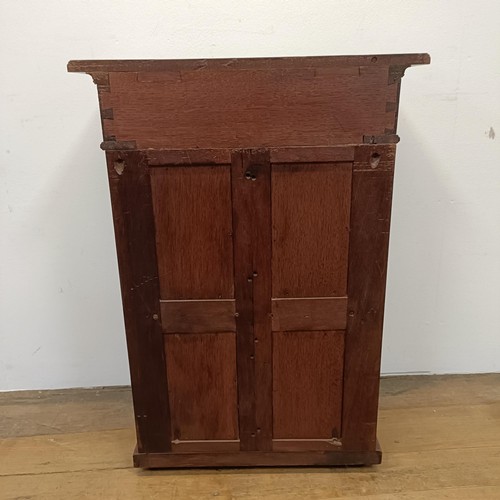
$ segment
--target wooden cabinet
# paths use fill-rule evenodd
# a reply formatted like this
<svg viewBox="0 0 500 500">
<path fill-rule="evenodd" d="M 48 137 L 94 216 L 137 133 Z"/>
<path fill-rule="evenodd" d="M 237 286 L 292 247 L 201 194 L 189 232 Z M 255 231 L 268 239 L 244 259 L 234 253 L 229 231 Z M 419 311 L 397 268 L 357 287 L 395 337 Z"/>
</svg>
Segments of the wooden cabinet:
<svg viewBox="0 0 500 500">
<path fill-rule="evenodd" d="M 374 464 L 382 459 L 376 440 L 378 387 L 392 188 L 400 80 L 408 65 L 429 63 L 427 54 L 369 56 L 167 61 L 71 61 L 68 70 L 92 74 L 98 90 L 113 209 L 137 431 L 136 466 L 147 467 Z"/>
</svg>

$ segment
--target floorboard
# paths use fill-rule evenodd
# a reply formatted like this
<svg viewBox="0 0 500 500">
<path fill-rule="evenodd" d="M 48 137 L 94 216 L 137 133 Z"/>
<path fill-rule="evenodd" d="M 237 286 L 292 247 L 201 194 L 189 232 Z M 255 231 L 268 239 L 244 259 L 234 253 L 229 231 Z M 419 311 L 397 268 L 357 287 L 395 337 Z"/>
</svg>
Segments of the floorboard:
<svg viewBox="0 0 500 500">
<path fill-rule="evenodd" d="M 229 499 L 367 499 L 371 500 L 476 499 L 500 499 L 500 373 L 487 375 L 394 377 L 383 379 L 381 385 L 379 437 L 384 453 L 382 465 L 362 468 L 317 468 L 142 471 L 132 468 L 131 454 L 135 441 L 129 388 L 81 389 L 0 393 L 0 499 L 146 499 L 155 498 L 184 500 L 206 498 Z"/>
</svg>

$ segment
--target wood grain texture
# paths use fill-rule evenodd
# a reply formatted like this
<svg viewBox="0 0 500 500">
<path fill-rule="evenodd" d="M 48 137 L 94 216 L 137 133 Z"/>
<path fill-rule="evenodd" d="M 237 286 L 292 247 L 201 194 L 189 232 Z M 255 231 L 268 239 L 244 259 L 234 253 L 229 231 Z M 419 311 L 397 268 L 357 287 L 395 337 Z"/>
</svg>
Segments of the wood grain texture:
<svg viewBox="0 0 500 500">
<path fill-rule="evenodd" d="M 115 153 L 106 153 L 114 224 L 129 361 L 139 451 L 158 452 L 170 450 L 170 417 L 162 333 L 160 322 L 153 317 L 160 314 L 159 303 L 160 293 L 155 244 L 155 234 L 149 172 L 145 159 L 139 152 Z"/>
<path fill-rule="evenodd" d="M 192 149 L 152 150 L 145 150 L 149 166 L 178 166 L 182 165 L 187 166 L 226 165 L 230 164 L 230 159 L 231 151 L 227 149 L 218 148 L 220 149 Z"/>
<path fill-rule="evenodd" d="M 272 331 L 294 331 L 335 330 L 345 330 L 347 319 L 347 297 L 323 297 L 321 298 L 301 298 L 279 299 L 272 299 Z"/>
<path fill-rule="evenodd" d="M 134 454 L 134 466 L 153 469 L 158 468 L 217 467 L 263 467 L 276 467 L 286 463 L 287 466 L 323 466 L 356 465 L 372 465 L 381 463 L 381 455 L 379 451 L 356 452 L 344 452 L 338 450 L 334 451 L 273 452 L 258 452 L 220 453 L 188 453 L 175 455 L 166 453 L 143 454 L 139 453 Z"/>
<path fill-rule="evenodd" d="M 296 57 L 250 58 L 216 59 L 133 60 L 75 60 L 69 61 L 67 68 L 69 72 L 87 72 L 91 73 L 126 72 L 153 72 L 157 78 L 172 78 L 172 76 L 165 77 L 165 72 L 184 70 L 193 70 L 214 69 L 225 71 L 252 69 L 262 69 L 275 68 L 280 69 L 338 67 L 353 66 L 377 66 L 430 64 L 430 54 L 422 53 L 409 53 L 407 54 L 382 54 Z M 154 81 L 154 77 L 148 79 Z"/>
<path fill-rule="evenodd" d="M 97 85 L 104 141 L 100 147 L 107 151 L 113 202 L 122 285 L 138 433 L 137 463 L 150 466 L 225 465 L 321 464 L 371 463 L 381 460 L 375 437 L 389 218 L 401 79 L 409 65 L 429 63 L 427 53 L 365 56 L 161 61 L 71 61 L 68 70 L 89 72 Z M 131 169 L 126 158 L 132 158 L 137 166 Z"/>
<path fill-rule="evenodd" d="M 330 297 L 347 295 L 347 263 L 349 239 L 349 222 L 352 163 L 333 163 L 331 164 L 276 164 L 272 166 L 272 223 L 273 233 L 272 266 L 273 285 L 272 294 L 273 298 L 302 297 Z"/>
<path fill-rule="evenodd" d="M 270 148 L 270 159 L 271 163 L 319 163 L 324 162 L 328 163 L 337 162 L 351 162 L 354 158 L 354 146 L 337 146 L 325 147 L 321 146 L 311 147 L 303 146 L 305 147 L 292 147 Z"/>
<path fill-rule="evenodd" d="M 105 109 L 112 108 L 114 119 L 106 122 L 105 136 L 114 136 L 117 141 L 135 141 L 138 149 L 159 148 L 213 148 L 224 147 L 241 148 L 248 147 L 352 144 L 362 142 L 363 135 L 381 135 L 385 133 L 388 71 L 388 67 L 373 65 L 362 68 L 350 67 L 279 69 L 273 68 L 238 71 L 222 71 L 218 69 L 182 70 L 174 77 L 157 81 L 143 81 L 137 73 L 115 72 L 109 74 L 110 90 Z M 179 106 L 179 102 L 184 102 L 187 106 Z"/>
<path fill-rule="evenodd" d="M 252 275 L 253 293 L 255 363 L 255 379 L 256 429 L 256 448 L 261 451 L 270 451 L 272 447 L 272 358 L 271 305 L 270 301 L 272 286 L 271 253 L 272 245 L 271 222 L 271 171 L 269 151 L 260 151 L 243 155 L 243 164 L 248 164 L 246 170 L 256 177 L 256 181 L 250 180 L 253 192 L 253 209 L 252 214 L 253 234 L 252 245 L 254 270 Z"/>
<path fill-rule="evenodd" d="M 344 353 L 344 332 L 273 332 L 273 439 L 339 438 L 341 427 L 343 359 Z"/>
<path fill-rule="evenodd" d="M 166 353 L 173 441 L 212 440 L 234 440 L 238 438 L 237 386 L 236 373 L 236 354 L 235 335 L 231 333 L 215 333 L 211 334 L 165 335 L 165 349 Z"/>
<path fill-rule="evenodd" d="M 359 146 L 356 151 L 355 168 L 353 174 L 350 245 L 349 249 L 348 322 L 345 344 L 345 356 L 342 429 L 342 437 L 345 448 L 353 450 L 375 450 L 382 333 L 392 193 L 393 172 L 389 169 L 370 168 L 368 159 L 375 152 L 385 159 L 393 150 L 393 146 L 380 146 L 374 150 Z"/>
<path fill-rule="evenodd" d="M 163 333 L 190 333 L 213 332 L 236 332 L 235 317 L 235 304 L 234 300 L 228 299 L 217 299 L 219 300 L 183 301 L 160 301 L 161 316 Z"/>
<path fill-rule="evenodd" d="M 272 433 L 272 354 L 270 308 L 271 277 L 270 260 L 271 245 L 270 216 L 270 172 L 269 155 L 268 151 L 252 150 L 243 150 L 232 153 L 232 178 L 235 270 L 236 310 L 238 315 L 236 319 L 238 350 L 239 414 L 241 447 L 242 451 L 258 450 L 270 450 Z"/>
<path fill-rule="evenodd" d="M 229 299 L 234 297 L 230 172 L 229 167 L 218 167 L 206 166 L 192 169 L 169 167 L 151 169 L 151 180 L 156 228 L 156 240 L 161 299 Z"/>
<path fill-rule="evenodd" d="M 131 416 L 132 410 L 130 389 L 110 388 L 101 391 L 81 389 L 0 393 L 0 423 L 4 423 L 0 446 L 3 452 L 0 456 L 0 490 L 5 498 L 40 498 L 44 499 L 93 498 L 147 499 L 152 497 L 165 498 L 246 498 L 272 500 L 292 496 L 325 500 L 334 498 L 382 500 L 475 499 L 496 499 L 500 497 L 500 435 L 496 416 L 500 408 L 500 374 L 391 377 L 381 379 L 380 436 L 386 458 L 380 466 L 357 468 L 281 468 L 261 470 L 256 469 L 133 471 L 129 454 L 135 438 Z M 9 431 L 20 425 L 30 434 L 38 428 L 40 435 L 12 436 Z"/>
<path fill-rule="evenodd" d="M 340 440 L 335 438 L 330 439 L 273 439 L 273 452 L 292 452 L 315 451 L 340 451 L 342 445 Z"/>
</svg>

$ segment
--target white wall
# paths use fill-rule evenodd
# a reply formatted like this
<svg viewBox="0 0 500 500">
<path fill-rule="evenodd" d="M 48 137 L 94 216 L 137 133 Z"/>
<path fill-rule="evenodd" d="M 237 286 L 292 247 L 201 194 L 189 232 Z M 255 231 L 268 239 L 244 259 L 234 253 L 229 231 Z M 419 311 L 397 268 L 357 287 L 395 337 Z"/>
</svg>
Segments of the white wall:
<svg viewBox="0 0 500 500">
<path fill-rule="evenodd" d="M 68 59 L 179 58 L 430 52 L 433 64 L 408 69 L 403 84 L 399 132 L 402 140 L 399 145 L 391 242 L 383 360 L 383 372 L 500 372 L 500 29 L 500 3 L 496 1 L 303 1 L 198 1 L 2 0 L 0 7 L 0 267 L 0 390 L 124 384 L 129 381 L 104 156 L 98 147 L 100 135 L 96 90 L 89 76 L 65 73 Z"/>
</svg>

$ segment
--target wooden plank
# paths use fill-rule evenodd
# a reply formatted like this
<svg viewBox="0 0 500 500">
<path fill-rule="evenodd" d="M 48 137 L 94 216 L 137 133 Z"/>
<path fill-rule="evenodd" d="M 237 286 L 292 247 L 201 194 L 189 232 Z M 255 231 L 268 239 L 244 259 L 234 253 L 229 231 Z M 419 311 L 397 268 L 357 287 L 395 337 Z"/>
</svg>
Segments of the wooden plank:
<svg viewBox="0 0 500 500">
<path fill-rule="evenodd" d="M 315 68 L 345 66 L 384 65 L 407 64 L 405 65 L 430 64 L 430 55 L 423 53 L 409 53 L 407 54 L 382 54 L 343 56 L 282 57 L 268 58 L 209 59 L 139 60 L 75 60 L 69 61 L 67 68 L 69 72 L 85 72 L 156 71 L 160 72 L 167 71 L 214 69 L 225 71 L 256 68 L 264 69 L 271 67 L 279 69 L 294 68 Z"/>
<path fill-rule="evenodd" d="M 158 452 L 170 450 L 170 417 L 161 325 L 157 319 L 160 313 L 159 308 L 160 293 L 155 243 L 155 234 L 150 183 L 147 165 L 144 156 L 135 152 L 121 153 L 107 152 L 107 161 L 121 288 L 130 370 L 139 451 Z"/>
<path fill-rule="evenodd" d="M 353 450 L 375 449 L 382 333 L 391 207 L 393 175 L 391 170 L 372 168 L 366 160 L 366 149 L 361 145 L 356 151 L 355 163 L 357 167 L 353 174 L 352 193 L 350 247 L 349 245 L 348 323 L 346 331 L 342 429 L 342 437 L 345 448 Z M 370 147 L 382 157 L 386 157 L 391 150 L 386 146 Z"/>
<path fill-rule="evenodd" d="M 273 439 L 321 439 L 340 438 L 342 403 L 342 385 L 344 346 L 344 332 L 273 332 Z"/>
<path fill-rule="evenodd" d="M 381 454 L 377 451 L 353 452 L 331 451 L 276 452 L 241 452 L 235 453 L 188 453 L 175 455 L 166 453 L 144 454 L 138 453 L 134 455 L 134 463 L 135 467 L 153 468 L 218 467 L 262 467 L 268 466 L 272 467 L 281 466 L 327 466 L 350 465 L 372 465 L 381 463 Z"/>
<path fill-rule="evenodd" d="M 276 298 L 301 297 L 331 297 L 347 295 L 347 263 L 349 239 L 349 227 L 350 197 L 352 169 L 351 163 L 332 163 L 330 164 L 275 164 L 272 168 L 272 211 L 273 241 L 272 264 L 273 286 L 272 295 Z"/>
<path fill-rule="evenodd" d="M 253 290 L 255 365 L 256 435 L 256 448 L 261 451 L 270 451 L 272 447 L 272 344 L 271 321 L 271 304 L 270 300 L 272 287 L 271 264 L 272 237 L 271 228 L 271 171 L 269 155 L 269 151 L 253 151 L 249 155 L 243 154 L 243 163 L 246 167 L 246 171 L 255 176 L 256 180 L 245 181 L 252 186 L 253 203 L 252 218 L 252 233 L 253 271 L 252 280 Z"/>
<path fill-rule="evenodd" d="M 0 438 L 65 434 L 126 428 L 133 428 L 133 414 L 129 410 L 132 406 L 132 394 L 129 386 L 104 387 L 106 388 L 44 390 L 0 392 Z M 443 418 L 447 420 L 453 417 L 454 406 L 460 406 L 459 414 L 463 417 L 464 421 L 484 419 L 494 403 L 500 401 L 500 373 L 482 374 L 426 376 L 419 375 L 382 377 L 380 387 L 380 407 L 383 423 L 383 441 L 390 442 L 394 434 L 409 433 L 405 430 L 396 430 L 392 422 L 398 420 L 410 422 L 412 413 L 423 409 L 414 419 L 423 420 L 427 416 L 436 418 L 436 426 L 431 427 L 437 435 L 444 435 L 437 427 Z M 422 444 L 420 435 L 415 434 L 415 439 L 423 446 L 428 446 L 427 441 Z M 478 413 L 473 411 L 482 405 L 483 417 Z M 392 450 L 397 452 L 401 443 L 397 443 Z M 472 436 L 474 442 L 478 441 L 480 434 Z M 430 429 L 431 425 L 428 423 L 419 430 L 425 427 Z M 392 421 L 387 420 L 392 414 Z"/>
<path fill-rule="evenodd" d="M 500 497 L 500 435 L 498 428 L 500 373 L 459 376 L 417 376 L 382 379 L 380 433 L 385 450 L 384 463 L 376 468 L 307 469 L 239 470 L 138 472 L 131 469 L 130 450 L 135 437 L 126 409 L 129 399 L 123 397 L 130 390 L 111 388 L 97 391 L 81 389 L 0 393 L 0 421 L 12 428 L 20 424 L 29 432 L 37 425 L 42 434 L 26 437 L 11 437 L 0 440 L 0 490 L 5 498 L 21 498 L 28 497 L 58 499 L 79 498 L 168 498 L 175 495 L 179 498 L 260 498 L 272 500 L 285 496 L 292 490 L 295 497 L 320 499 L 343 498 L 386 500 L 450 498 L 468 500 Z M 94 431 L 114 423 L 115 430 Z M 105 407 L 113 408 L 116 402 L 117 407 L 111 411 L 109 423 Z M 95 411 L 100 415 L 98 420 L 91 415 Z M 123 416 L 121 423 L 118 415 L 120 408 Z"/>
<path fill-rule="evenodd" d="M 165 335 L 165 347 L 167 362 L 173 441 L 224 440 L 234 440 L 238 438 L 236 363 L 236 354 L 235 335 L 231 333 L 213 333 L 209 334 Z"/>
<path fill-rule="evenodd" d="M 292 147 L 270 148 L 270 159 L 271 163 L 313 163 L 324 162 L 328 163 L 337 162 L 349 162 L 354 160 L 354 146 L 308 147 Z"/>
<path fill-rule="evenodd" d="M 156 241 L 161 295 L 161 299 L 229 299 L 234 297 L 230 169 L 226 167 L 205 166 L 192 169 L 188 168 L 167 167 L 151 169 L 151 175 L 156 231 Z"/>
<path fill-rule="evenodd" d="M 252 211 L 252 186 L 245 177 L 245 165 L 243 161 L 243 155 L 241 151 L 234 151 L 232 155 L 231 176 L 233 208 L 234 260 L 234 273 L 236 321 L 238 393 L 239 433 L 242 451 L 256 450 L 255 379 L 255 355 L 254 332 L 253 303 L 253 263 L 252 246 L 253 236 L 251 215 Z"/>
<path fill-rule="evenodd" d="M 272 424 L 272 390 L 270 302 L 270 237 L 270 175 L 269 152 L 260 150 L 243 150 L 234 152 L 232 158 L 233 214 L 235 246 L 234 251 L 235 258 L 236 320 L 238 347 L 238 367 L 240 430 L 241 450 L 246 451 L 258 449 L 271 449 Z"/>
<path fill-rule="evenodd" d="M 232 148 L 298 146 L 329 146 L 361 143 L 364 135 L 378 136 L 385 134 L 388 78 L 388 66 L 375 65 L 362 73 L 359 68 L 317 69 L 309 67 L 285 69 L 272 68 L 237 71 L 222 71 L 218 69 L 182 70 L 182 78 L 156 82 L 137 81 L 137 73 L 117 72 L 109 73 L 110 90 L 105 109 L 113 109 L 113 119 L 109 129 L 103 130 L 106 137 L 113 135 L 118 142 L 135 142 L 138 149 Z M 189 111 L 183 106 L 179 106 L 179 102 L 188 103 Z"/>
<path fill-rule="evenodd" d="M 384 477 L 388 473 L 394 472 L 396 478 L 413 470 L 416 482 L 423 477 L 433 477 L 439 481 L 446 465 L 449 461 L 448 473 L 459 468 L 461 474 L 475 466 L 475 477 L 486 464 L 496 464 L 500 459 L 500 435 L 496 418 L 490 418 L 500 410 L 500 403 L 483 397 L 481 403 L 467 405 L 468 397 L 462 398 L 465 393 L 473 397 L 473 391 L 477 384 L 472 384 L 471 391 L 460 392 L 454 400 L 455 404 L 442 407 L 437 404 L 414 408 L 403 408 L 396 410 L 381 410 L 380 435 L 384 447 L 386 459 L 383 472 L 377 470 L 374 474 Z M 105 469 L 108 474 L 112 468 L 131 467 L 130 453 L 135 438 L 133 426 L 121 429 L 96 432 L 93 425 L 82 432 L 85 417 L 85 402 L 74 409 L 83 416 L 74 433 L 69 433 L 2 439 L 1 444 L 3 452 L 0 456 L 0 475 L 24 475 L 35 474 L 39 478 L 44 474 L 49 475 L 66 471 L 80 471 L 88 469 Z M 32 419 L 43 418 L 47 402 L 37 404 L 37 412 L 32 414 Z M 21 420 L 26 417 L 21 410 L 16 418 Z M 449 392 L 443 384 L 443 396 Z M 421 377 L 435 380 L 439 377 Z M 493 474 L 494 478 L 500 481 L 497 474 Z M 451 475 L 448 480 L 459 477 Z M 423 381 L 422 388 L 429 383 Z M 363 471 L 357 470 L 355 476 Z"/>
<path fill-rule="evenodd" d="M 213 332 L 236 332 L 235 315 L 235 303 L 233 299 L 213 299 L 211 300 L 177 301 L 178 300 L 160 301 L 160 305 L 163 333 L 190 333 Z"/>
<path fill-rule="evenodd" d="M 303 331 L 326 330 L 345 330 L 347 319 L 347 297 L 322 297 L 320 298 L 304 298 L 272 299 L 272 331 Z"/>
<path fill-rule="evenodd" d="M 145 152 L 148 158 L 148 164 L 151 166 L 178 166 L 182 165 L 189 166 L 196 166 L 219 165 L 230 164 L 230 150 L 226 149 L 190 149 L 178 150 L 175 149 L 171 150 L 146 150 Z"/>
<path fill-rule="evenodd" d="M 132 409 L 132 394 L 129 386 L 125 387 L 115 386 L 115 387 L 83 389 L 64 389 L 37 391 L 20 391 L 0 392 L 0 439 L 11 437 L 51 435 L 75 432 L 87 432 L 91 429 L 99 431 L 134 427 L 134 418 Z"/>
</svg>

